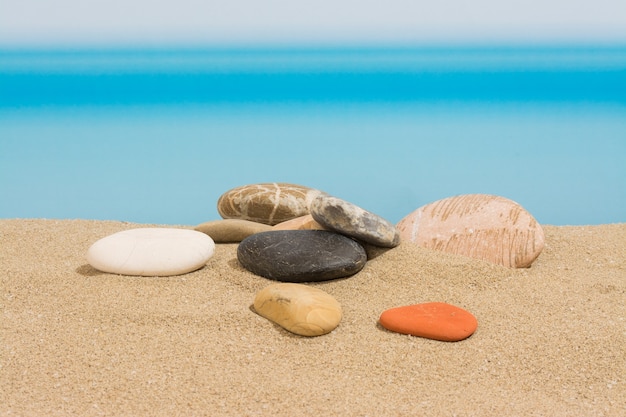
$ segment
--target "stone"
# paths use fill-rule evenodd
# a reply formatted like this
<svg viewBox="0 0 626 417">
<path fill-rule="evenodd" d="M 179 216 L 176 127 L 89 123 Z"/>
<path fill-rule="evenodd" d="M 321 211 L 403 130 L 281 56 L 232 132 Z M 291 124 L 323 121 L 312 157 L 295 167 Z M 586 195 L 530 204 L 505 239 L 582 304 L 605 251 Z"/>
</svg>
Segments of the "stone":
<svg viewBox="0 0 626 417">
<path fill-rule="evenodd" d="M 289 282 L 309 282 L 330 280 L 350 276 L 360 271 L 364 266 L 367 260 L 365 249 L 357 242 L 345 236 L 330 231 L 314 230 L 281 230 L 258 233 L 243 240 L 238 246 L 237 257 L 241 265 L 252 273 L 274 280 Z"/>
<path fill-rule="evenodd" d="M 184 274 L 199 269 L 204 266 L 214 253 L 215 245 L 212 239 L 205 234 L 194 230 L 169 228 L 136 228 L 112 234 L 97 241 L 88 249 L 87 258 L 89 264 L 100 271 L 118 274 L 144 276 L 167 276 Z"/>
<path fill-rule="evenodd" d="M 478 325 L 476 318 L 469 312 L 453 305 L 440 302 L 427 303 L 411 305 L 389 309 L 383 312 L 379 319 L 379 324 L 386 329 L 394 332 L 427 338 L 442 341 L 454 342 L 466 339 L 474 333 Z"/>
<path fill-rule="evenodd" d="M 302 284 L 290 283 L 271 284 L 258 292 L 254 301 L 254 309 L 260 315 L 293 333 L 304 336 L 318 336 L 326 334 L 335 329 L 340 323 L 342 316 L 341 306 L 334 297 L 322 290 Z"/>
<path fill-rule="evenodd" d="M 351 203 L 324 193 L 320 193 L 312 202 L 310 208 L 312 217 L 320 224 L 326 228 L 376 246 L 392 248 L 400 244 L 400 236 L 394 225 L 381 217 L 375 214 L 365 210 Z"/>
<path fill-rule="evenodd" d="M 422 247 L 470 257 L 513 268 L 529 267 L 539 255 L 544 247 L 544 233 L 542 228 L 532 215 L 517 203 L 504 197 L 482 194 L 469 194 L 442 199 L 426 205 L 411 213 L 398 222 L 397 227 L 403 241 L 414 243 Z"/>
<path fill-rule="evenodd" d="M 246 220 L 234 219 L 224 219 L 220 220 L 216 220 L 203 223 L 195 227 L 194 230 L 204 233 L 211 237 L 215 243 L 237 243 L 249 236 L 256 233 L 272 230 L 272 226 L 265 224 Z"/>
<path fill-rule="evenodd" d="M 298 217 L 272 226 L 273 230 L 326 230 L 323 226 L 313 219 L 313 217 L 309 214 L 304 216 Z"/>
<path fill-rule="evenodd" d="M 217 205 L 218 212 L 224 219 L 239 219 L 274 225 L 291 219 L 309 214 L 309 207 L 311 202 L 321 191 L 300 185 L 284 183 L 262 183 L 242 186 L 226 191 L 219 199 Z"/>
</svg>

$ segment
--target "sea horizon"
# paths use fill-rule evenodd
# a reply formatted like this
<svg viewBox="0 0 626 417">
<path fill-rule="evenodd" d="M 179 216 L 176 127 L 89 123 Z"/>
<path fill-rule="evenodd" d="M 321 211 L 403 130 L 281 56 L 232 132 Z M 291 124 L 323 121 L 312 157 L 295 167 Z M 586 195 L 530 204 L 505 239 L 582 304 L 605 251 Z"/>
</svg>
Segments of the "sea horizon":
<svg viewBox="0 0 626 417">
<path fill-rule="evenodd" d="M 450 100 L 497 101 L 590 101 L 626 104 L 626 45 L 593 47 L 552 46 L 430 47 L 350 47 L 302 48 L 290 47 L 242 48 L 132 49 L 50 49 L 0 50 L 0 108 L 45 105 L 116 105 L 180 103 L 313 102 L 404 102 Z"/>
</svg>

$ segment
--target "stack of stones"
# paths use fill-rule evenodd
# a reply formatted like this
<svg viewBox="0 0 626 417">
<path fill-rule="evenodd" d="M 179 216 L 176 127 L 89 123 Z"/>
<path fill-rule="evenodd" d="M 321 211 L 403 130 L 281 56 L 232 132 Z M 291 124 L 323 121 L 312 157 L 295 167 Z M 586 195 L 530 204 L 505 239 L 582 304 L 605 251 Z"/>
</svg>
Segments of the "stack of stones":
<svg viewBox="0 0 626 417">
<path fill-rule="evenodd" d="M 218 201 L 218 211 L 225 220 L 201 224 L 195 229 L 207 233 L 215 242 L 238 241 L 238 261 L 248 270 L 256 274 L 273 280 L 296 283 L 322 281 L 346 277 L 359 272 L 367 262 L 366 244 L 392 249 L 400 243 L 400 236 L 395 226 L 386 220 L 353 204 L 314 189 L 292 184 L 257 184 L 236 188 L 223 194 Z"/>
<path fill-rule="evenodd" d="M 258 314 L 294 333 L 305 336 L 319 336 L 330 332 L 338 326 L 342 316 L 341 306 L 331 295 L 306 283 L 345 278 L 358 273 L 366 264 L 369 255 L 396 247 L 402 242 L 426 248 L 470 257 L 512 268 L 529 267 L 545 246 L 543 230 L 533 217 L 517 203 L 502 197 L 482 194 L 461 195 L 430 203 L 409 214 L 396 225 L 349 202 L 312 188 L 288 183 L 266 183 L 241 186 L 225 192 L 218 200 L 217 207 L 222 219 L 199 224 L 194 230 L 154 229 L 136 229 L 109 236 L 95 243 L 87 253 L 91 266 L 106 272 L 133 275 L 175 275 L 201 268 L 214 253 L 214 243 L 238 243 L 237 256 L 240 265 L 254 274 L 277 281 L 258 292 L 254 301 L 254 308 Z M 471 313 L 446 303 L 433 302 L 390 308 L 381 314 L 379 324 L 391 331 L 445 341 L 463 340 L 473 334 L 477 327 L 477 321 Z"/>
<path fill-rule="evenodd" d="M 225 219 L 199 225 L 195 229 L 206 233 L 217 242 L 239 242 L 237 256 L 241 265 L 252 273 L 282 283 L 270 285 L 259 292 L 255 298 L 254 307 L 258 314 L 297 334 L 311 336 L 325 334 L 336 328 L 342 317 L 341 305 L 328 293 L 302 283 L 324 281 L 352 276 L 360 271 L 368 260 L 366 246 L 371 245 L 382 248 L 392 248 L 400 244 L 400 236 L 395 226 L 386 220 L 353 204 L 320 191 L 295 184 L 272 183 L 251 185 L 235 188 L 223 194 L 218 201 L 218 212 Z"/>
</svg>

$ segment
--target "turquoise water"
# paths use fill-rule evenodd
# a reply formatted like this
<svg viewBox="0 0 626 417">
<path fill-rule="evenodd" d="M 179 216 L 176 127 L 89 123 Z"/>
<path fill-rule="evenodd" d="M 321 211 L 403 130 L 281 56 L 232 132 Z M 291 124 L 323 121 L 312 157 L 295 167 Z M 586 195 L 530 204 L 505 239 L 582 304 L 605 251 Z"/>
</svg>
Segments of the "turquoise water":
<svg viewBox="0 0 626 417">
<path fill-rule="evenodd" d="M 544 224 L 596 224 L 626 222 L 626 48 L 464 48 L 197 50 L 0 51 L 0 218 L 22 217 L 111 219 L 146 223 L 193 224 L 219 218 L 214 205 L 221 194 L 232 187 L 255 182 L 290 182 L 319 188 L 355 203 L 394 222 L 423 204 L 448 196 L 467 193 L 495 193 L 519 202 Z"/>
</svg>

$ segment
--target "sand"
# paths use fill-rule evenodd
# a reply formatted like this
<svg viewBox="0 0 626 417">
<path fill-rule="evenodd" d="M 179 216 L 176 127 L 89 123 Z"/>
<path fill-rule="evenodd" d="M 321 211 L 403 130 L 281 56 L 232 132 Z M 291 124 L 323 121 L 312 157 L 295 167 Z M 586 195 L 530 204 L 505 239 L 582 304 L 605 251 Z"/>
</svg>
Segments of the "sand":
<svg viewBox="0 0 626 417">
<path fill-rule="evenodd" d="M 114 232 L 147 225 L 108 221 L 0 219 L 1 322 L 0 379 L 0 415 L 33 416 L 248 416 L 624 416 L 626 411 L 626 224 L 587 226 L 544 226 L 547 246 L 531 268 L 518 270 L 414 247 L 407 243 L 377 254 L 360 273 L 346 279 L 313 284 L 334 296 L 343 306 L 344 317 L 337 330 L 314 339 L 293 335 L 254 313 L 251 307 L 256 292 L 273 282 L 245 271 L 236 260 L 236 244 L 220 244 L 204 269 L 176 277 L 131 277 L 102 273 L 87 265 L 85 254 L 91 243 Z M 459 343 L 442 342 L 388 332 L 377 324 L 378 316 L 387 308 L 429 301 L 449 302 L 473 313 L 480 323 L 474 335 Z"/>
</svg>

